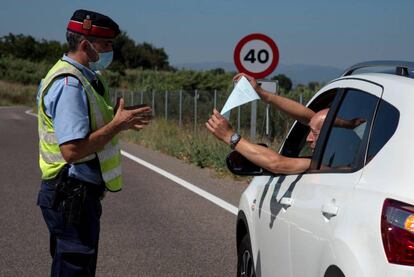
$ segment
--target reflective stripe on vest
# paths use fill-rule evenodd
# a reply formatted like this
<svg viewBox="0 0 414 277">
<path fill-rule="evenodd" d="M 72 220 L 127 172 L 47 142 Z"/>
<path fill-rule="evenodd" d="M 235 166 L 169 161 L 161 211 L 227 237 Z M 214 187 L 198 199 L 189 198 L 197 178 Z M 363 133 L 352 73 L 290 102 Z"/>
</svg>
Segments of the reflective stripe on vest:
<svg viewBox="0 0 414 277">
<path fill-rule="evenodd" d="M 118 142 L 115 146 L 111 147 L 107 147 L 108 143 L 103 150 L 98 153 L 99 159 L 102 163 L 103 163 L 114 156 L 118 153 L 119 153 L 121 149 L 119 144 Z"/>
<path fill-rule="evenodd" d="M 121 175 L 122 174 L 122 170 L 121 166 L 119 166 L 115 168 L 102 174 L 103 178 L 104 179 L 108 180 L 112 180 Z"/>
<path fill-rule="evenodd" d="M 54 144 L 58 143 L 56 138 L 55 133 L 51 133 L 47 132 L 44 128 L 41 128 L 39 131 L 39 139 L 44 141 L 49 144 Z"/>
<path fill-rule="evenodd" d="M 113 111 L 112 107 L 108 105 L 108 100 L 98 94 L 83 74 L 75 67 L 67 62 L 60 60 L 55 65 L 49 72 L 41 84 L 41 95 L 38 108 L 39 112 L 39 133 L 40 165 L 43 173 L 42 177 L 49 177 L 53 178 L 66 163 L 62 157 L 53 127 L 53 123 L 43 110 L 43 98 L 52 83 L 56 77 L 61 76 L 73 75 L 81 82 L 88 99 L 89 106 L 91 131 L 95 131 L 111 121 L 113 117 Z M 108 190 L 113 191 L 118 191 L 122 187 L 120 146 L 116 135 L 111 141 L 107 143 L 103 149 L 76 162 L 77 163 L 94 159 L 97 155 L 99 161 L 102 177 Z M 105 86 L 105 95 L 107 96 L 107 89 Z"/>
</svg>

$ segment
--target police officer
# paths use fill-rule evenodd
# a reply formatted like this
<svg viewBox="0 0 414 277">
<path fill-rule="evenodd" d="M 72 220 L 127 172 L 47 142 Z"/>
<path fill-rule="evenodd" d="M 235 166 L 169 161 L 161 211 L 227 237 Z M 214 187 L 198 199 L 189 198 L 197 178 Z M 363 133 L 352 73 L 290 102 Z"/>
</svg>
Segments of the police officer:
<svg viewBox="0 0 414 277">
<path fill-rule="evenodd" d="M 107 84 L 99 72 L 111 64 L 113 56 L 112 42 L 119 33 L 119 27 L 110 17 L 92 11 L 76 10 L 68 23 L 66 36 L 69 50 L 50 70 L 40 84 L 38 94 L 39 161 L 42 174 L 42 181 L 37 203 L 40 207 L 50 233 L 50 253 L 53 259 L 51 276 L 94 276 L 96 268 L 101 212 L 101 201 L 105 191 L 119 191 L 122 187 L 121 160 L 120 148 L 117 134 L 123 130 L 132 129 L 139 130 L 149 123 L 151 110 L 149 107 L 138 108 L 124 107 L 124 102 L 121 98 L 115 111 L 110 104 Z"/>
</svg>

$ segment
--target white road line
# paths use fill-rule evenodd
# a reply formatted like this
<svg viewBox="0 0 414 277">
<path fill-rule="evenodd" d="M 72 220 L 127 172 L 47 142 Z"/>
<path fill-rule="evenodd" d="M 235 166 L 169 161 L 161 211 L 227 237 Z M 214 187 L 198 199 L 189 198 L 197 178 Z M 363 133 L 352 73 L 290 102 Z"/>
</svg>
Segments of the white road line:
<svg viewBox="0 0 414 277">
<path fill-rule="evenodd" d="M 26 110 L 25 113 L 32 116 L 37 117 L 37 114 L 35 114 L 31 111 L 33 110 Z"/>
<path fill-rule="evenodd" d="M 182 186 L 204 198 L 210 201 L 228 211 L 236 215 L 238 211 L 238 208 L 219 198 L 209 193 L 190 183 L 166 171 L 135 156 L 125 151 L 121 150 L 121 154 L 126 157 L 148 168 Z"/>
<path fill-rule="evenodd" d="M 233 205 L 198 187 L 160 168 L 137 157 L 125 151 L 121 150 L 121 154 L 126 157 L 139 164 L 146 167 L 151 170 L 169 179 L 177 184 L 182 186 L 202 197 L 206 199 L 235 215 L 238 213 L 238 208 Z M 29 115 L 37 117 L 37 114 L 32 113 L 31 109 L 24 112 Z"/>
</svg>

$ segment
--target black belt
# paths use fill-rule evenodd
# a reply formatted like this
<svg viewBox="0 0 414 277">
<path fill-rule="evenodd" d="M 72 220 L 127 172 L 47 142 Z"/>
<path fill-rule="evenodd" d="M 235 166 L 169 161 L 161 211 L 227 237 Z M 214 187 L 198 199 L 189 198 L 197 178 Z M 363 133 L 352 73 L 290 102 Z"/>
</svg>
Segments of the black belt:
<svg viewBox="0 0 414 277">
<path fill-rule="evenodd" d="M 72 187 L 85 186 L 87 194 L 98 197 L 99 198 L 103 198 L 106 190 L 105 184 L 104 183 L 98 184 L 91 183 L 86 181 L 80 180 L 76 178 L 72 177 L 60 178 L 56 177 L 56 178 L 46 180 L 42 180 L 43 184 L 51 188 L 51 189 L 55 189 L 58 184 L 64 182 L 67 187 L 69 191 L 71 186 Z"/>
<path fill-rule="evenodd" d="M 103 198 L 106 189 L 104 183 L 98 184 L 96 184 L 88 182 L 71 177 L 68 177 L 67 180 L 68 183 L 73 185 L 76 186 L 82 185 L 86 187 L 86 190 L 88 194 L 99 197 L 99 198 Z"/>
</svg>

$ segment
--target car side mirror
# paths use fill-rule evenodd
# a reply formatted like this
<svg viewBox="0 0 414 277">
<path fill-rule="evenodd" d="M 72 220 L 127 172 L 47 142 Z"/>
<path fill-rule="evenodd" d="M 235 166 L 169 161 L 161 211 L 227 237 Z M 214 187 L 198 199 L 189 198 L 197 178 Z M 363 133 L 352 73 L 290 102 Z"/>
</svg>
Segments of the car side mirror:
<svg viewBox="0 0 414 277">
<path fill-rule="evenodd" d="M 256 165 L 247 159 L 237 151 L 231 151 L 226 158 L 226 163 L 228 168 L 233 174 L 243 176 L 252 176 L 271 175 L 275 175 L 263 168 Z"/>
</svg>

